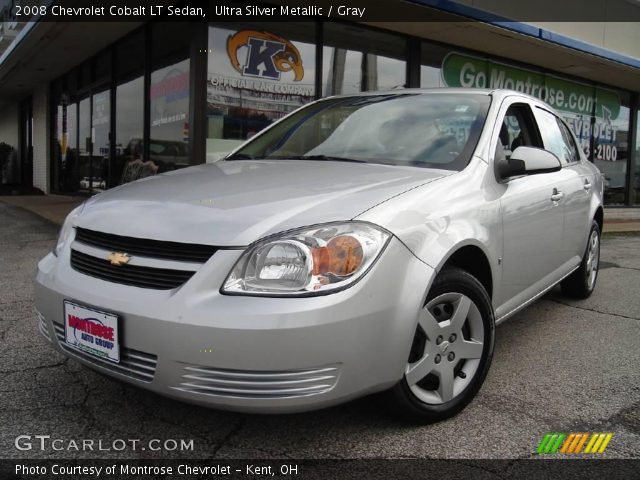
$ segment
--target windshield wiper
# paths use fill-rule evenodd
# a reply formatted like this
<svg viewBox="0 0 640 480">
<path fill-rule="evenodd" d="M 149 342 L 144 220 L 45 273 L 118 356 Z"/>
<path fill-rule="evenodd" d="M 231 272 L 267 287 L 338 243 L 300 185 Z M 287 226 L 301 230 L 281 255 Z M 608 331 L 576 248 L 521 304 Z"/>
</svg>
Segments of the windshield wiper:
<svg viewBox="0 0 640 480">
<path fill-rule="evenodd" d="M 225 158 L 225 160 L 253 160 L 257 159 L 274 160 L 310 160 L 333 161 L 363 163 L 369 163 L 365 160 L 337 156 L 323 155 L 302 155 L 280 156 L 257 157 L 244 153 L 236 153 Z"/>
</svg>

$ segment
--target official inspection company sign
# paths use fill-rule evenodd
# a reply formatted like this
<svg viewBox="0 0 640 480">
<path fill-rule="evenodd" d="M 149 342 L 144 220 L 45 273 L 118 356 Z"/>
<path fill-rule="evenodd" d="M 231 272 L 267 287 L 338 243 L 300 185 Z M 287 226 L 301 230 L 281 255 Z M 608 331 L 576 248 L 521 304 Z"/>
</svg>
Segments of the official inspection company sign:
<svg viewBox="0 0 640 480">
<path fill-rule="evenodd" d="M 227 53 L 233 67 L 237 72 L 244 76 L 263 78 L 274 80 L 279 80 L 282 73 L 293 72 L 293 81 L 301 81 L 305 75 L 300 52 L 293 43 L 286 39 L 273 33 L 266 31 L 242 30 L 227 38 Z M 237 51 L 242 47 L 247 47 L 246 60 L 242 66 Z"/>
</svg>

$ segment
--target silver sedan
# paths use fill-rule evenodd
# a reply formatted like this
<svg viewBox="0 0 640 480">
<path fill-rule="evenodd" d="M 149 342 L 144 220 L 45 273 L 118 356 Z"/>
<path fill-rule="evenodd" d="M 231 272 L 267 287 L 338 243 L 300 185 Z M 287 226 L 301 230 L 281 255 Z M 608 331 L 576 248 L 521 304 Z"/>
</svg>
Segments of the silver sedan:
<svg viewBox="0 0 640 480">
<path fill-rule="evenodd" d="M 385 389 L 401 410 L 422 423 L 448 418 L 467 406 L 482 385 L 491 362 L 495 327 L 560 282 L 565 294 L 586 299 L 596 286 L 603 215 L 601 174 L 585 157 L 564 120 L 545 103 L 517 92 L 449 89 L 409 90 L 330 97 L 307 105 L 270 126 L 218 163 L 202 165 L 143 179 L 92 197 L 67 217 L 54 250 L 38 263 L 36 301 L 40 329 L 56 350 L 106 374 L 176 399 L 218 408 L 250 412 L 289 412 L 321 408 Z"/>
</svg>

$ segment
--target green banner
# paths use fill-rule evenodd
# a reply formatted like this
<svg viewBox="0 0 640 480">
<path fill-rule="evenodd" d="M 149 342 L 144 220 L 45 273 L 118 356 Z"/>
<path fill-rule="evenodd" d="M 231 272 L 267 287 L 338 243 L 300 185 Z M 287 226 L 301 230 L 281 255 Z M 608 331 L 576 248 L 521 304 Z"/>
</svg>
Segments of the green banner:
<svg viewBox="0 0 640 480">
<path fill-rule="evenodd" d="M 616 119 L 620 111 L 620 100 L 616 92 L 560 78 L 552 75 L 516 67 L 491 60 L 453 52 L 448 54 L 443 61 L 441 72 L 444 83 L 449 87 L 483 88 L 495 89 L 502 88 L 515 90 L 539 98 L 558 110 L 571 113 L 591 116 L 595 108 L 595 116 L 608 121 Z"/>
</svg>

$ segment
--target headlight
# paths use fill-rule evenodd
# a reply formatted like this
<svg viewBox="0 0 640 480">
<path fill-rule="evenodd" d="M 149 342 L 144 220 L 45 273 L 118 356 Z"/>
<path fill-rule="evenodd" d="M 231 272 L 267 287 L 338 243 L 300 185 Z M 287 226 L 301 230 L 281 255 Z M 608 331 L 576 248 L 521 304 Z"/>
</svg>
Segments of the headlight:
<svg viewBox="0 0 640 480">
<path fill-rule="evenodd" d="M 384 230 L 371 224 L 360 222 L 347 222 L 320 225 L 288 232 L 263 239 L 250 246 L 240 258 L 228 276 L 221 293 L 255 295 L 304 296 L 327 293 L 345 288 L 355 282 L 364 275 L 379 256 L 389 241 L 390 234 Z"/>
<path fill-rule="evenodd" d="M 70 212 L 67 216 L 59 233 L 57 241 L 53 252 L 55 256 L 60 256 L 62 250 L 66 243 L 73 229 L 74 224 L 74 220 L 78 217 L 84 207 L 84 203 Z"/>
</svg>

